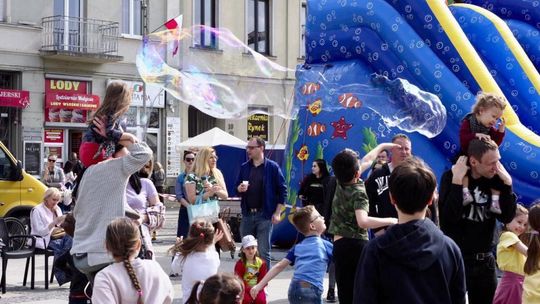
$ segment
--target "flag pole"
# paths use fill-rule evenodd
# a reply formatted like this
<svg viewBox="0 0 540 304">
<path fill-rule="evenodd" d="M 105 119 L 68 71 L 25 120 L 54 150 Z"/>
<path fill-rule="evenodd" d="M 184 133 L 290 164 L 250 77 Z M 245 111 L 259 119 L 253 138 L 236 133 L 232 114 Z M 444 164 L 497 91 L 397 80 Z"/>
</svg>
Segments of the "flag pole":
<svg viewBox="0 0 540 304">
<path fill-rule="evenodd" d="M 141 19 L 142 23 L 143 39 L 148 39 L 149 29 L 149 13 L 148 15 L 149 0 L 141 0 Z M 147 128 L 148 124 L 147 109 L 147 88 L 146 83 L 147 82 L 143 81 L 143 116 L 146 120 L 143 124 L 143 128 L 142 141 L 146 142 Z"/>
</svg>

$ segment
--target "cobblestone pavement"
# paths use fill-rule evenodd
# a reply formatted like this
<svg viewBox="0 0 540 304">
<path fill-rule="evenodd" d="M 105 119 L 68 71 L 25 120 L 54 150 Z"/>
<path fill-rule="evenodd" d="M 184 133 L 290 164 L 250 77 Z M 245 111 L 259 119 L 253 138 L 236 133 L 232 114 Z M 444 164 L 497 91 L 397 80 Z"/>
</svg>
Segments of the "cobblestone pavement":
<svg viewBox="0 0 540 304">
<path fill-rule="evenodd" d="M 44 290 L 44 259 L 42 255 L 36 256 L 35 285 L 35 289 L 31 290 L 28 282 L 26 287 L 22 287 L 22 283 L 24 272 L 25 260 L 10 260 L 8 265 L 7 274 L 7 293 L 1 296 L 0 303 L 36 303 L 40 304 L 57 303 L 68 303 L 69 283 L 59 287 L 57 282 L 50 284 L 48 290 Z M 176 229 L 178 213 L 178 209 L 175 205 L 167 204 L 166 221 L 164 228 L 159 231 L 157 239 L 154 243 L 156 254 L 156 258 L 166 273 L 170 273 L 170 265 L 171 257 L 166 255 L 169 248 L 173 245 L 176 235 Z M 269 303 L 278 304 L 287 303 L 287 294 L 288 286 L 294 270 L 290 266 L 274 279 L 270 283 L 267 289 Z M 230 253 L 222 253 L 220 271 L 225 272 L 233 272 L 234 267 L 237 257 L 231 258 Z M 173 277 L 171 280 L 173 284 L 175 295 L 174 303 L 181 303 L 181 289 L 179 277 Z M 272 252 L 272 258 L 279 260 L 286 255 L 287 250 L 275 249 Z"/>
</svg>

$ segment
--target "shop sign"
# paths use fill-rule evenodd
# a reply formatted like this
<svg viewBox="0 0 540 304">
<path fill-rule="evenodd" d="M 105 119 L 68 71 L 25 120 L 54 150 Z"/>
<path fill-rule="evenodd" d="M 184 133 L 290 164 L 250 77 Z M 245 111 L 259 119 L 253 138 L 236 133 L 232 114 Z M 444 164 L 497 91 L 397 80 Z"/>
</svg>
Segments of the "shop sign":
<svg viewBox="0 0 540 304">
<path fill-rule="evenodd" d="M 63 143 L 63 129 L 46 129 L 44 132 L 44 142 L 47 143 Z"/>
<path fill-rule="evenodd" d="M 69 93 L 56 92 L 52 93 L 46 93 L 46 108 L 78 109 L 85 110 L 96 110 L 99 106 L 99 96 L 95 95 L 82 94 L 76 93 Z"/>
<path fill-rule="evenodd" d="M 89 86 L 87 81 L 82 81 L 58 79 L 45 79 L 45 122 L 50 123 L 75 123 L 82 124 L 87 122 L 88 118 L 88 112 L 99 108 L 99 96 L 87 94 Z"/>
<path fill-rule="evenodd" d="M 165 95 L 164 90 L 156 86 L 150 85 L 146 85 L 146 106 L 154 108 L 164 108 L 165 100 Z M 139 107 L 143 107 L 143 82 L 131 81 L 114 79 L 110 79 L 107 84 L 109 84 L 114 81 L 121 81 L 127 83 L 130 88 L 132 88 L 132 101 L 131 106 Z"/>
<path fill-rule="evenodd" d="M 248 117 L 247 122 L 247 129 L 248 139 L 252 137 L 257 136 L 266 141 L 268 141 L 268 128 L 269 116 L 265 114 L 253 114 Z"/>
<path fill-rule="evenodd" d="M 179 117 L 166 117 L 167 132 L 167 136 L 166 140 L 167 144 L 167 162 L 166 171 L 167 177 L 176 177 L 180 174 L 181 170 L 181 164 L 183 156 L 180 152 L 176 150 L 177 145 L 180 143 L 181 133 L 180 131 L 181 121 Z"/>
<path fill-rule="evenodd" d="M 40 176 L 41 162 L 42 156 L 41 158 L 42 147 L 40 141 L 24 141 L 24 149 L 23 162 L 24 168 L 27 173 L 36 176 Z"/>
<path fill-rule="evenodd" d="M 0 106 L 7 107 L 27 108 L 30 103 L 29 95 L 29 91 L 16 90 L 0 89 Z"/>
<path fill-rule="evenodd" d="M 87 94 L 87 82 L 85 81 L 63 80 L 59 79 L 46 79 L 46 93 L 53 92 L 65 92 L 78 93 Z"/>
</svg>

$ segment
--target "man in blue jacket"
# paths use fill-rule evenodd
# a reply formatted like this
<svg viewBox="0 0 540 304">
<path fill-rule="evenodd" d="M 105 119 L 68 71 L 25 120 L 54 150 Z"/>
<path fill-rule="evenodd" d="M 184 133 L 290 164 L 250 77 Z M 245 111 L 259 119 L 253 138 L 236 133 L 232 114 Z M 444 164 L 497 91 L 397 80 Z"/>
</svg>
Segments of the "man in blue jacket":
<svg viewBox="0 0 540 304">
<path fill-rule="evenodd" d="M 397 208 L 398 224 L 390 226 L 384 234 L 370 241 L 366 247 L 358 264 L 354 286 L 354 303 L 368 304 L 373 303 L 429 303 L 448 304 L 465 303 L 466 290 L 464 264 L 460 249 L 453 240 L 443 234 L 434 223 L 425 217 L 428 206 L 432 204 L 435 188 L 437 183 L 433 172 L 418 159 L 407 159 L 395 168 L 389 178 L 389 195 L 391 203 Z"/>
<path fill-rule="evenodd" d="M 237 191 L 241 198 L 242 219 L 240 228 L 240 232 L 243 237 L 247 235 L 254 235 L 258 241 L 258 249 L 261 256 L 267 263 L 268 268 L 270 268 L 270 262 L 271 236 L 273 225 L 279 223 L 281 216 L 281 210 L 284 206 L 287 194 L 284 177 L 277 163 L 264 157 L 265 141 L 258 137 L 254 137 L 250 139 L 246 148 L 249 160 L 241 165 L 241 169 L 236 182 L 237 187 Z"/>
</svg>

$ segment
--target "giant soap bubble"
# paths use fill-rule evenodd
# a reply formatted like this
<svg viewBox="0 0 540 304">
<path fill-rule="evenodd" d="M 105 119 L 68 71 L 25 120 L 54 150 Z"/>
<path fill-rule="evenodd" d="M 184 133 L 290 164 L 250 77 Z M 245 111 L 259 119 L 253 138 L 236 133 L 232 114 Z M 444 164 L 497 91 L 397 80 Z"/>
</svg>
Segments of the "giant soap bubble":
<svg viewBox="0 0 540 304">
<path fill-rule="evenodd" d="M 145 38 L 136 58 L 138 71 L 145 83 L 159 86 L 181 101 L 194 106 L 207 114 L 217 118 L 226 119 L 232 119 L 246 117 L 255 113 L 261 113 L 280 116 L 284 118 L 294 118 L 298 109 L 293 109 L 292 92 L 287 93 L 287 84 L 292 84 L 293 79 L 289 79 L 294 71 L 280 65 L 253 50 L 233 35 L 229 30 L 224 28 L 219 29 L 198 25 L 188 29 L 176 30 L 168 30 L 151 34 Z M 176 45 L 184 43 L 191 45 L 201 45 L 201 39 L 210 39 L 217 48 L 207 49 L 196 47 L 191 48 L 186 52 L 179 54 L 180 62 L 180 69 L 175 68 L 167 63 L 165 59 L 168 51 Z M 272 90 L 258 89 L 256 84 L 271 84 Z M 248 104 L 258 106 L 253 108 L 248 108 Z M 218 65 L 211 65 L 218 60 Z M 287 76 L 288 71 L 292 73 Z"/>
<path fill-rule="evenodd" d="M 287 85 L 293 71 L 254 51 L 225 28 L 218 29 L 200 25 L 188 29 L 163 31 L 151 34 L 145 38 L 137 56 L 137 67 L 141 76 L 146 83 L 162 87 L 179 100 L 196 107 L 207 114 L 217 118 L 228 119 L 242 118 L 255 113 L 261 113 L 280 116 L 287 119 L 296 117 L 299 109 L 292 100 L 292 93 L 287 93 Z M 358 74 L 354 83 L 343 82 L 340 78 L 342 74 L 348 72 L 313 68 L 313 81 L 296 87 L 295 96 L 309 95 L 320 96 L 324 111 L 333 112 L 346 107 L 354 107 L 367 106 L 380 115 L 387 126 L 409 131 L 417 131 L 429 137 L 435 136 L 441 132 L 446 122 L 446 111 L 436 96 L 419 90 L 414 86 L 399 80 L 391 81 L 384 77 L 374 77 L 371 83 Z M 184 42 L 193 45 L 203 45 L 201 38 L 212 42 L 218 48 L 206 49 L 194 47 L 179 55 L 181 70 L 167 64 L 165 59 L 169 50 Z M 260 83 L 274 85 L 257 88 L 254 83 Z M 218 59 L 219 65 L 211 65 Z"/>
<path fill-rule="evenodd" d="M 296 103 L 301 107 L 305 106 L 314 116 L 322 111 L 327 112 L 334 112 L 344 109 L 352 109 L 366 107 L 377 113 L 388 128 L 396 127 L 406 132 L 417 132 L 431 138 L 440 134 L 446 125 L 447 117 L 446 109 L 438 96 L 422 90 L 410 83 L 406 79 L 398 78 L 391 80 L 384 75 L 359 73 L 360 63 L 356 62 L 345 65 L 317 65 L 311 66 L 307 64 L 298 70 L 306 81 L 298 81 L 295 92 L 301 101 Z"/>
</svg>

